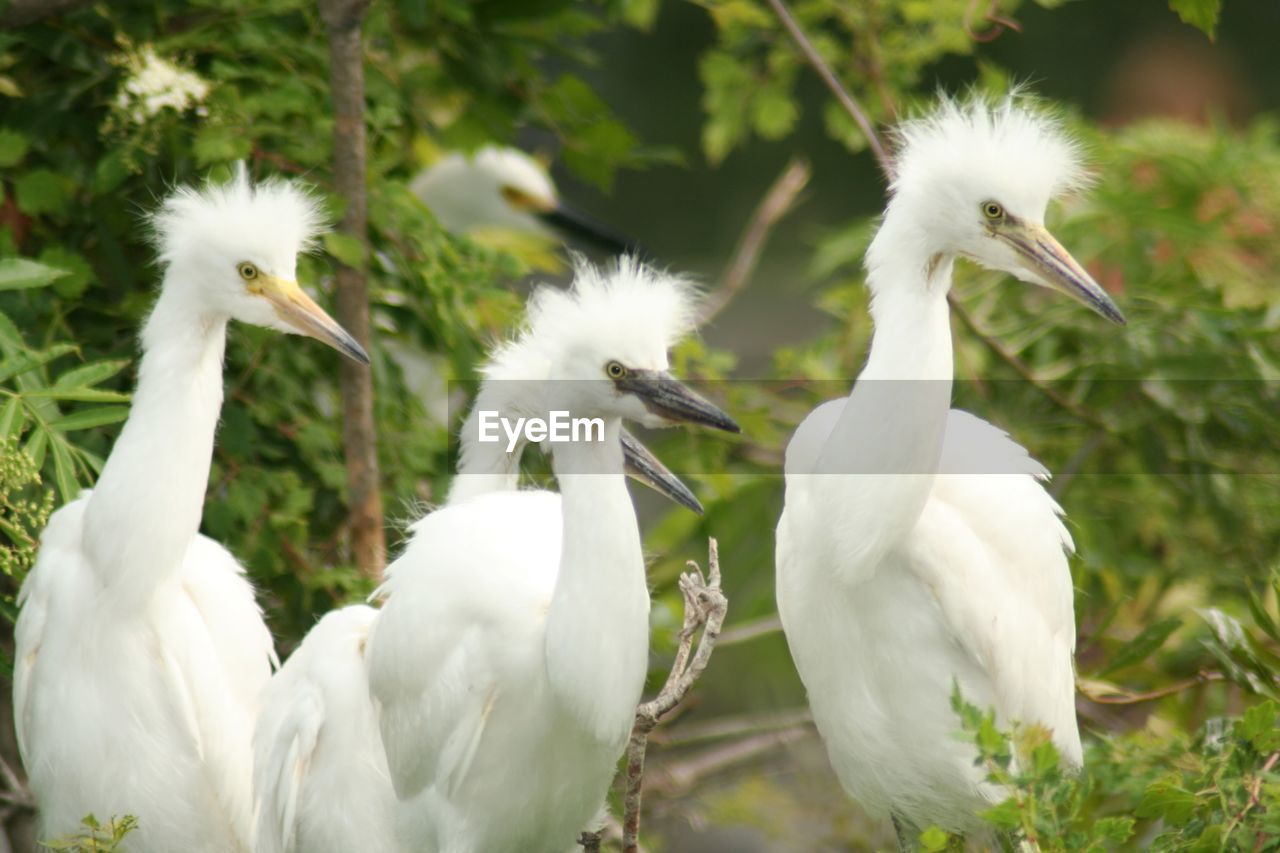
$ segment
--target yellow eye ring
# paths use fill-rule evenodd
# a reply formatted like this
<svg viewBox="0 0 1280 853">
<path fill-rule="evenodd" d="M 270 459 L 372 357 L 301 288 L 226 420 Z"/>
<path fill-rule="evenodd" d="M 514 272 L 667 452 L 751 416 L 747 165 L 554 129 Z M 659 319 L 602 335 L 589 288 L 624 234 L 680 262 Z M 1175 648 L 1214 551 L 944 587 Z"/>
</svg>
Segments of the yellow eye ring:
<svg viewBox="0 0 1280 853">
<path fill-rule="evenodd" d="M 605 366 L 606 373 L 610 378 L 615 380 L 623 378 L 627 375 L 627 367 L 616 361 L 611 361 Z"/>
<path fill-rule="evenodd" d="M 242 279 L 246 281 L 251 281 L 257 278 L 259 274 L 257 267 L 253 264 L 248 262 L 243 262 L 238 265 L 238 272 Z"/>
<path fill-rule="evenodd" d="M 989 220 L 999 220 L 1004 218 L 1005 212 L 1003 208 L 999 203 L 992 201 L 983 202 L 982 210 L 985 217 Z"/>
</svg>

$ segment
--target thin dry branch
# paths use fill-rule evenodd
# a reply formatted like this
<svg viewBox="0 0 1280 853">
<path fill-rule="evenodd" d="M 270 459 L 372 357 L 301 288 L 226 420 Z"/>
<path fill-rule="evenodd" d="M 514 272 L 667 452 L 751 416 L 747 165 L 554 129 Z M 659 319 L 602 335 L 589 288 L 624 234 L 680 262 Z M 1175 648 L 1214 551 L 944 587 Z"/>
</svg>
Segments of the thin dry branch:
<svg viewBox="0 0 1280 853">
<path fill-rule="evenodd" d="M 773 228 L 794 206 L 799 195 L 811 178 L 812 171 L 807 161 L 794 156 L 775 180 L 756 208 L 741 236 L 719 286 L 707 296 L 700 309 L 698 325 L 703 326 L 722 312 L 749 280 L 758 263 L 760 254 Z"/>
<path fill-rule="evenodd" d="M 335 115 L 334 164 L 335 188 L 345 201 L 345 212 L 338 230 L 367 245 L 366 137 L 364 120 L 365 96 L 361 26 L 372 0 L 318 0 L 319 11 L 326 27 L 330 49 L 331 79 Z M 343 441 L 350 497 L 352 549 L 358 568 L 369 577 L 379 577 L 385 563 L 385 539 L 373 404 L 372 372 L 365 367 L 345 358 L 341 365 L 341 387 L 343 407 Z M 337 263 L 337 319 L 367 350 L 370 337 L 370 317 L 365 270 Z"/>
<path fill-rule="evenodd" d="M 1215 671 L 1201 671 L 1194 677 L 1154 690 L 1138 693 L 1129 693 L 1113 696 L 1094 696 L 1086 694 L 1089 701 L 1099 704 L 1110 705 L 1124 705 L 1135 704 L 1152 701 L 1172 695 L 1196 686 L 1224 680 L 1225 674 Z"/>
<path fill-rule="evenodd" d="M 767 0 L 805 58 L 862 131 L 884 174 L 892 178 L 892 161 L 887 151 L 868 116 L 856 99 L 844 88 L 827 62 L 822 58 L 788 8 L 783 0 Z"/>
<path fill-rule="evenodd" d="M 655 698 L 639 706 L 627 751 L 627 768 L 625 780 L 623 835 L 623 853 L 637 853 L 645 757 L 649 736 L 660 720 L 683 700 L 706 667 L 720 633 L 728 603 L 721 590 L 721 577 L 717 542 L 713 537 L 709 542 L 708 577 L 705 581 L 697 563 L 689 562 L 690 571 L 680 577 L 680 588 L 684 597 L 684 618 L 675 660 L 663 688 Z M 701 628 L 701 636 L 694 642 Z"/>
<path fill-rule="evenodd" d="M 724 630 L 718 643 L 722 647 L 736 645 L 781 632 L 783 630 L 781 620 L 777 613 L 751 621 L 740 623 Z"/>
</svg>

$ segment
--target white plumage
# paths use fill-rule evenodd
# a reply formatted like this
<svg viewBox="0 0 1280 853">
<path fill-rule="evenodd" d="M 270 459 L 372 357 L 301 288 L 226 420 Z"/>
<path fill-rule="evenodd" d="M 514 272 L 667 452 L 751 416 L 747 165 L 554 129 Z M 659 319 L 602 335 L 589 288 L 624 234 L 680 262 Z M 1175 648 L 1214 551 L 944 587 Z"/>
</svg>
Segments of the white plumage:
<svg viewBox="0 0 1280 853">
<path fill-rule="evenodd" d="M 996 709 L 1002 722 L 1045 725 L 1068 765 L 1083 759 L 1074 710 L 1074 616 L 1067 554 L 1073 549 L 1058 507 L 1042 486 L 1049 473 L 1004 433 L 969 413 L 949 410 L 953 369 L 947 296 L 956 255 L 1035 283 L 1063 290 L 1113 320 L 1124 322 L 1109 298 L 1042 226 L 1049 199 L 1080 184 L 1077 148 L 1056 122 L 1012 98 L 997 104 L 945 102 L 930 115 L 902 128 L 889 205 L 866 259 L 875 331 L 867 364 L 848 398 L 821 405 L 798 428 L 786 452 L 786 505 L 777 530 L 777 597 L 786 635 L 835 770 L 845 788 L 869 810 L 914 824 L 964 830 L 977 826 L 975 813 L 1000 795 L 974 765 L 975 750 L 955 737 L 960 725 L 949 700 L 956 682 L 967 701 Z"/>
<path fill-rule="evenodd" d="M 175 191 L 154 219 L 160 256 L 166 270 L 159 298 L 142 334 L 143 355 L 131 413 L 94 489 L 56 512 L 43 534 L 38 562 L 22 588 L 16 634 L 14 708 L 20 750 L 40 812 L 41 839 L 77 832 L 82 817 L 136 816 L 139 828 L 127 839 L 130 851 L 247 851 L 251 827 L 251 733 L 260 691 L 269 678 L 274 655 L 271 639 L 242 568 L 225 548 L 198 533 L 222 390 L 222 361 L 228 319 L 310 334 L 362 358 L 364 352 L 293 283 L 297 252 L 308 242 L 318 222 L 311 198 L 282 182 L 251 187 L 243 171 L 227 186 Z"/>
<path fill-rule="evenodd" d="M 531 301 L 526 333 L 496 354 L 475 407 L 493 407 L 512 417 L 561 410 L 605 420 L 605 441 L 549 444 L 562 493 L 514 490 L 518 461 L 500 445 L 478 443 L 468 420 L 459 475 L 448 504 L 414 524 L 406 551 L 388 568 L 381 611 L 350 609 L 368 621 L 363 655 L 351 646 L 322 648 L 327 616 L 275 677 L 256 739 L 260 845 L 265 850 L 342 850 L 322 795 L 351 778 L 351 762 L 376 768 L 387 780 L 343 801 L 351 836 L 366 839 L 360 849 L 467 852 L 567 850 L 600 809 L 630 728 L 647 667 L 649 602 L 639 535 L 623 477 L 622 418 L 653 424 L 679 419 L 736 429 L 728 418 L 666 376 L 667 350 L 692 323 L 690 293 L 685 283 L 624 260 L 609 276 L 581 264 L 570 292 L 544 288 Z M 317 736 L 307 726 L 277 726 L 270 721 L 300 716 L 277 706 L 297 704 L 304 693 L 283 686 L 300 669 L 336 656 L 348 679 L 323 688 L 325 714 Z M 327 708 L 356 696 L 367 704 L 341 716 Z"/>
</svg>

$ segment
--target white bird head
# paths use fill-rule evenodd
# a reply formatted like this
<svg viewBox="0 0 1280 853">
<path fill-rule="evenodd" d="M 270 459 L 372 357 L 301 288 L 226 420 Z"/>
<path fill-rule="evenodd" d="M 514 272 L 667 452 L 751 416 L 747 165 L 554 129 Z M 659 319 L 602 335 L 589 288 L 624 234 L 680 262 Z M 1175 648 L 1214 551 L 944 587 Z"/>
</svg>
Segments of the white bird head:
<svg viewBox="0 0 1280 853">
<path fill-rule="evenodd" d="M 296 281 L 297 254 L 310 246 L 322 222 L 316 199 L 288 182 L 272 180 L 252 185 L 242 165 L 231 182 L 206 185 L 203 189 L 177 188 L 151 218 L 161 263 L 167 268 L 166 290 L 175 289 L 200 312 L 315 338 L 366 364 L 369 358 L 360 345 L 299 287 Z"/>
<path fill-rule="evenodd" d="M 530 233 L 553 239 L 577 238 L 615 255 L 627 251 L 628 242 L 562 202 L 545 167 L 534 158 L 517 149 L 487 146 L 469 155 L 455 152 L 445 156 L 414 178 L 409 189 L 429 207 L 444 228 L 456 234 L 473 234 L 484 229 L 503 229 L 521 233 Z"/>
<path fill-rule="evenodd" d="M 1014 94 L 994 103 L 976 97 L 963 103 L 945 98 L 934 111 L 919 119 L 906 122 L 897 130 L 898 147 L 885 222 L 896 227 L 882 229 L 868 254 L 868 264 L 874 267 L 896 253 L 910 251 L 930 259 L 963 256 L 1031 283 L 1065 292 L 1114 322 L 1125 323 L 1122 314 L 1105 292 L 1043 226 L 1049 201 L 1085 185 L 1080 145 L 1067 134 L 1060 121 Z"/>
<path fill-rule="evenodd" d="M 681 422 L 698 423 L 736 432 L 739 428 L 730 417 L 674 379 L 669 372 L 669 348 L 694 328 L 695 291 L 688 280 L 653 270 L 630 257 L 623 257 L 607 272 L 576 258 L 574 281 L 569 289 L 542 286 L 529 300 L 525 333 L 497 353 L 485 373 L 488 378 L 536 380 L 544 385 L 543 406 L 570 411 L 579 416 L 629 419 L 652 427 Z"/>
</svg>

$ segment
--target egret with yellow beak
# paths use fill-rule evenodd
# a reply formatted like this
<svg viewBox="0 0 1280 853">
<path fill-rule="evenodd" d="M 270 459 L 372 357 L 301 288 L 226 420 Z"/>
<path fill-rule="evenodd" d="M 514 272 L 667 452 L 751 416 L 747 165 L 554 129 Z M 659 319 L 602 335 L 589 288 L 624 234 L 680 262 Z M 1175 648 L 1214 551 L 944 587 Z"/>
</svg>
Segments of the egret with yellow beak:
<svg viewBox="0 0 1280 853">
<path fill-rule="evenodd" d="M 369 360 L 360 345 L 301 290 L 295 279 L 296 255 L 310 243 L 320 222 L 313 198 L 286 182 L 250 183 L 243 168 L 229 184 L 173 192 L 152 219 L 164 275 L 158 299 L 141 335 L 143 353 L 130 414 L 94 489 L 55 512 L 43 534 L 36 565 L 23 586 L 16 630 L 14 712 L 19 746 L 39 812 L 41 840 L 77 833 L 83 816 L 135 816 L 139 824 L 126 843 L 136 853 L 249 851 L 252 820 L 251 737 L 260 694 L 271 673 L 274 645 L 243 569 L 224 547 L 198 533 L 222 397 L 222 366 L 228 322 L 233 319 L 318 339 L 361 363 Z"/>
</svg>

